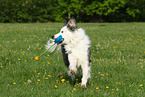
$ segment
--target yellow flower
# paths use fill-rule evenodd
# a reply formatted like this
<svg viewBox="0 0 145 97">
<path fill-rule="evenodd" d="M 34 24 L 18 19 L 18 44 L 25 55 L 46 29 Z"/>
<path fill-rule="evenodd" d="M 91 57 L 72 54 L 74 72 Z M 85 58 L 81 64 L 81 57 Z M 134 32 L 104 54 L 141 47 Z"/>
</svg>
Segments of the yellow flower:
<svg viewBox="0 0 145 97">
<path fill-rule="evenodd" d="M 96 87 L 96 90 L 100 89 L 98 88 L 100 87 Z"/>
<path fill-rule="evenodd" d="M 116 91 L 117 91 L 121 90 L 117 88 Z"/>
<path fill-rule="evenodd" d="M 141 89 L 137 90 L 137 91 L 141 91 L 139 90 Z"/>
<path fill-rule="evenodd" d="M 45 93 L 40 93 L 43 94 Z"/>
<path fill-rule="evenodd" d="M 63 82 L 66 80 L 64 79 L 60 80 Z"/>
<path fill-rule="evenodd" d="M 51 56 L 49 54 L 46 56 Z"/>
<path fill-rule="evenodd" d="M 106 86 L 106 90 L 107 89 L 110 87 Z"/>
<path fill-rule="evenodd" d="M 55 89 L 56 88 L 59 86 L 55 85 Z"/>
<path fill-rule="evenodd" d="M 142 84 L 139 86 L 142 87 L 144 85 Z"/>
<path fill-rule="evenodd" d="M 73 88 L 73 90 L 76 90 L 76 88 Z"/>
<path fill-rule="evenodd" d="M 131 87 L 131 85 L 128 86 Z"/>
<path fill-rule="evenodd" d="M 2 65 L 1 68 L 3 67 Z"/>
<path fill-rule="evenodd" d="M 94 73 L 91 74 L 94 75 Z"/>
<path fill-rule="evenodd" d="M 15 85 L 16 83 L 17 82 L 12 83 Z"/>
<path fill-rule="evenodd" d="M 47 79 L 49 78 L 44 78 Z"/>
<path fill-rule="evenodd" d="M 51 63 L 47 61 L 48 65 L 49 64 Z"/>
<path fill-rule="evenodd" d="M 69 83 L 69 81 L 66 82 Z"/>
<path fill-rule="evenodd" d="M 41 73 L 38 73 L 39 76 Z"/>
<path fill-rule="evenodd" d="M 19 59 L 18 59 L 19 61 L 21 60 Z"/>
<path fill-rule="evenodd" d="M 63 78 L 63 76 L 59 77 L 62 78 Z"/>
<path fill-rule="evenodd" d="M 51 75 L 48 75 L 48 77 L 51 77 Z"/>
<path fill-rule="evenodd" d="M 40 79 L 36 80 L 39 81 L 40 81 Z"/>
</svg>

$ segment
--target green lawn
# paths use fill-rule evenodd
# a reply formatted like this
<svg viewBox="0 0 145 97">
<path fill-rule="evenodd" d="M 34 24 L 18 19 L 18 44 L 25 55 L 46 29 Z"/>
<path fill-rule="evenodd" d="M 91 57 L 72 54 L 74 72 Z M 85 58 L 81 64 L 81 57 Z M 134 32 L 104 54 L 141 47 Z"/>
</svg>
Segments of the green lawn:
<svg viewBox="0 0 145 97">
<path fill-rule="evenodd" d="M 84 28 L 89 36 L 92 42 L 91 47 L 92 52 L 91 59 L 91 72 L 92 78 L 88 81 L 87 85 L 87 89 L 81 89 L 81 76 L 76 76 L 76 81 L 72 82 L 70 77 L 66 75 L 67 69 L 63 63 L 61 54 L 59 51 L 55 51 L 52 53 L 47 53 L 41 57 L 40 57 L 39 61 L 35 61 L 34 58 L 36 55 L 40 55 L 45 49 L 45 45 L 52 35 L 59 32 L 63 24 L 59 23 L 43 23 L 45 24 L 38 23 L 30 24 L 0 24 L 0 97 L 52 97 L 88 97 L 125 97 L 145 97 L 145 88 L 144 90 L 145 83 L 145 23 L 94 23 L 78 24 L 78 26 Z M 65 76 L 58 77 L 59 73 Z"/>
</svg>

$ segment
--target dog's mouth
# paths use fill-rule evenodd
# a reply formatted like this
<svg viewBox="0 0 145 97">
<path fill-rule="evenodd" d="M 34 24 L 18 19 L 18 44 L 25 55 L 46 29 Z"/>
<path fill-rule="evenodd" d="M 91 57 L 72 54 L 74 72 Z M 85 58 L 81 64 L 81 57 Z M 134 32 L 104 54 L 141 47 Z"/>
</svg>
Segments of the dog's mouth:
<svg viewBox="0 0 145 97">
<path fill-rule="evenodd" d="M 57 44 L 59 44 L 63 43 L 64 39 L 64 37 L 62 41 Z"/>
</svg>

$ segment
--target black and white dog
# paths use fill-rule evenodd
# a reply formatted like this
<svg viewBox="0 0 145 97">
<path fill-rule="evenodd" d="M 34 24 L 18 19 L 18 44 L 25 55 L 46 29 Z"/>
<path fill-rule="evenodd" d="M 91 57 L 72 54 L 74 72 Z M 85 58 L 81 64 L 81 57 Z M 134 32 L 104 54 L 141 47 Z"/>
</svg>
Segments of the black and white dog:
<svg viewBox="0 0 145 97">
<path fill-rule="evenodd" d="M 77 73 L 77 67 L 78 69 L 81 65 L 82 70 L 82 74 L 83 74 L 81 86 L 84 88 L 86 88 L 86 84 L 88 79 L 89 78 L 91 77 L 90 73 L 90 69 L 91 67 L 89 66 L 90 50 L 90 46 L 91 42 L 89 38 L 85 33 L 85 31 L 81 28 L 77 28 L 77 24 L 75 19 L 70 19 L 67 24 L 66 20 L 64 23 L 64 27 L 62 28 L 61 29 L 59 33 L 54 35 L 54 36 L 51 37 L 54 39 L 55 39 L 59 36 L 62 35 L 63 39 L 64 39 L 62 43 L 59 43 L 60 46 L 61 44 L 61 49 L 63 57 L 64 62 L 65 64 L 69 69 L 68 75 L 69 74 L 71 77 L 73 81 L 75 77 L 75 75 L 76 71 Z"/>
</svg>

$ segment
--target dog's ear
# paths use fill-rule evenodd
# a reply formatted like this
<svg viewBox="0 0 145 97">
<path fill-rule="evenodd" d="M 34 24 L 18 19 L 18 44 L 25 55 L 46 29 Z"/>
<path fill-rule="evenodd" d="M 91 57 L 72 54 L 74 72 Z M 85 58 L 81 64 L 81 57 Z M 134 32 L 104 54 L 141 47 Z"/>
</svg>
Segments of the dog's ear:
<svg viewBox="0 0 145 97">
<path fill-rule="evenodd" d="M 64 26 L 68 25 L 67 24 L 67 21 L 65 19 L 64 21 Z"/>
</svg>

